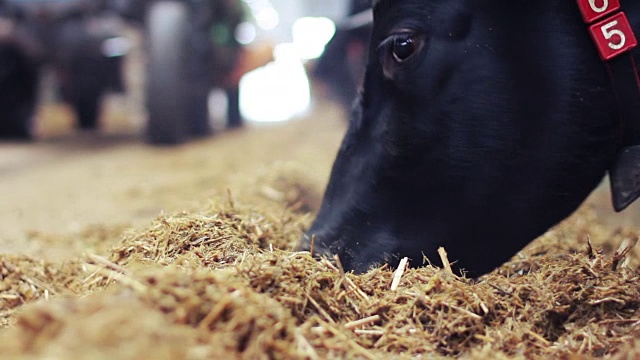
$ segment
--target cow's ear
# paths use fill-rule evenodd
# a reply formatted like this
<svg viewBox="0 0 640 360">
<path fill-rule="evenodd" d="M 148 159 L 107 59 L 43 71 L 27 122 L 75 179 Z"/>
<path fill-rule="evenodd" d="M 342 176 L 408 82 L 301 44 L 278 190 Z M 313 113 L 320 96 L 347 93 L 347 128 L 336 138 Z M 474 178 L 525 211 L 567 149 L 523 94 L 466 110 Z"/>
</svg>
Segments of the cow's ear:
<svg viewBox="0 0 640 360">
<path fill-rule="evenodd" d="M 640 145 L 625 148 L 619 155 L 616 162 L 610 171 L 610 177 L 613 206 L 618 213 L 623 210 L 640 197 Z"/>
</svg>

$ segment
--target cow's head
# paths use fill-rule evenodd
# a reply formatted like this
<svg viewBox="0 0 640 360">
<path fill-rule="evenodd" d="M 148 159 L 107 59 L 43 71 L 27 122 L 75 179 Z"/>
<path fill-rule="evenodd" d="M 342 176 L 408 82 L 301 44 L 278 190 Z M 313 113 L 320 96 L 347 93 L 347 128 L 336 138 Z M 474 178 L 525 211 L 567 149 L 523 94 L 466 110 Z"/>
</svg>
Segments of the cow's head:
<svg viewBox="0 0 640 360">
<path fill-rule="evenodd" d="M 374 24 L 364 85 L 334 166 L 321 208 L 301 247 L 309 250 L 312 237 L 316 254 L 338 254 L 346 270 L 366 271 L 370 266 L 409 257 L 413 265 L 422 265 L 425 257 L 438 264 L 437 248 L 444 247 L 452 260 L 476 276 L 491 270 L 576 209 L 610 169 L 623 145 L 620 122 L 610 79 L 573 1 L 430 0 L 379 0 L 374 10 Z"/>
</svg>

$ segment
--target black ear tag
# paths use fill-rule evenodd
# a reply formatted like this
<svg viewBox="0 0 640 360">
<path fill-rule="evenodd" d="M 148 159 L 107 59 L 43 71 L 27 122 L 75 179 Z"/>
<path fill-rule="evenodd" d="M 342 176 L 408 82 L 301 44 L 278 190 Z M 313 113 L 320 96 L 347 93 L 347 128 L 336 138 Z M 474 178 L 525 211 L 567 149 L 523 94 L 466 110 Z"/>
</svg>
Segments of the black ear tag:
<svg viewBox="0 0 640 360">
<path fill-rule="evenodd" d="M 635 145 L 624 149 L 618 156 L 617 160 L 610 172 L 610 177 L 613 205 L 615 210 L 619 212 L 623 210 L 640 197 L 640 145 Z"/>
</svg>

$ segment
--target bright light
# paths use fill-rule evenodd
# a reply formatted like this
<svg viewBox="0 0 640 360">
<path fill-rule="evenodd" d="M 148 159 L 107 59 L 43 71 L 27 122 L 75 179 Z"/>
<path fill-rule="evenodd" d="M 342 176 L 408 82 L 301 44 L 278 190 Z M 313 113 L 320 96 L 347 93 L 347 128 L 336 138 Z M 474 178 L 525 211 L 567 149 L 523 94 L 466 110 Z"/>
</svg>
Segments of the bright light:
<svg viewBox="0 0 640 360">
<path fill-rule="evenodd" d="M 292 28 L 293 41 L 297 51 L 301 59 L 308 60 L 315 59 L 321 56 L 324 51 L 326 45 L 334 35 L 336 30 L 335 23 L 330 19 L 322 17 L 304 17 L 296 20 Z"/>
<path fill-rule="evenodd" d="M 120 57 L 126 55 L 130 50 L 132 46 L 130 41 L 126 38 L 122 37 L 112 37 L 114 38 L 109 38 L 103 41 L 101 48 L 102 54 L 107 57 Z"/>
<path fill-rule="evenodd" d="M 247 22 L 243 22 L 236 27 L 235 32 L 235 37 L 238 42 L 243 45 L 247 45 L 252 43 L 256 38 L 257 34 L 256 27 L 251 23 Z"/>
<path fill-rule="evenodd" d="M 308 77 L 302 64 L 292 44 L 279 44 L 274 51 L 275 61 L 263 67 L 250 72 L 243 76 L 240 82 L 240 107 L 243 117 L 248 120 L 258 122 L 273 122 L 286 121 L 297 116 L 303 115 L 308 109 L 310 105 L 310 89 Z"/>
<path fill-rule="evenodd" d="M 271 6 L 266 6 L 255 13 L 255 19 L 257 24 L 261 29 L 266 30 L 271 30 L 275 29 L 278 25 L 280 21 L 279 15 L 277 11 Z"/>
</svg>

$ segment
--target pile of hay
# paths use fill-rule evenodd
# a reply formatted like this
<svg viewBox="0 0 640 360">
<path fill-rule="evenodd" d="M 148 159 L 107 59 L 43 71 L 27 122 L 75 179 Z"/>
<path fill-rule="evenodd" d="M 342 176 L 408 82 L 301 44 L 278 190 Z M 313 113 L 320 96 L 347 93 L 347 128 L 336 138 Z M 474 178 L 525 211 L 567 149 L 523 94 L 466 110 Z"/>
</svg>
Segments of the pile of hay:
<svg viewBox="0 0 640 360">
<path fill-rule="evenodd" d="M 475 282 L 439 268 L 401 269 L 378 268 L 360 276 L 342 272 L 338 262 L 314 260 L 308 253 L 296 253 L 291 250 L 313 217 L 308 210 L 318 205 L 317 189 L 309 190 L 303 177 L 292 175 L 293 169 L 280 166 L 242 194 L 227 194 L 201 212 L 161 216 L 145 230 L 127 233 L 110 249 L 81 257 L 58 264 L 25 257 L 0 256 L 0 355 L 13 359 L 46 358 L 136 359 L 145 358 L 198 359 L 227 358 L 299 358 L 304 359 L 349 358 L 375 359 L 423 357 L 436 358 L 458 357 L 476 359 L 609 357 L 622 359 L 640 357 L 640 275 L 636 242 L 640 233 L 629 229 L 607 230 L 585 209 L 526 248 L 501 268 Z"/>
</svg>

